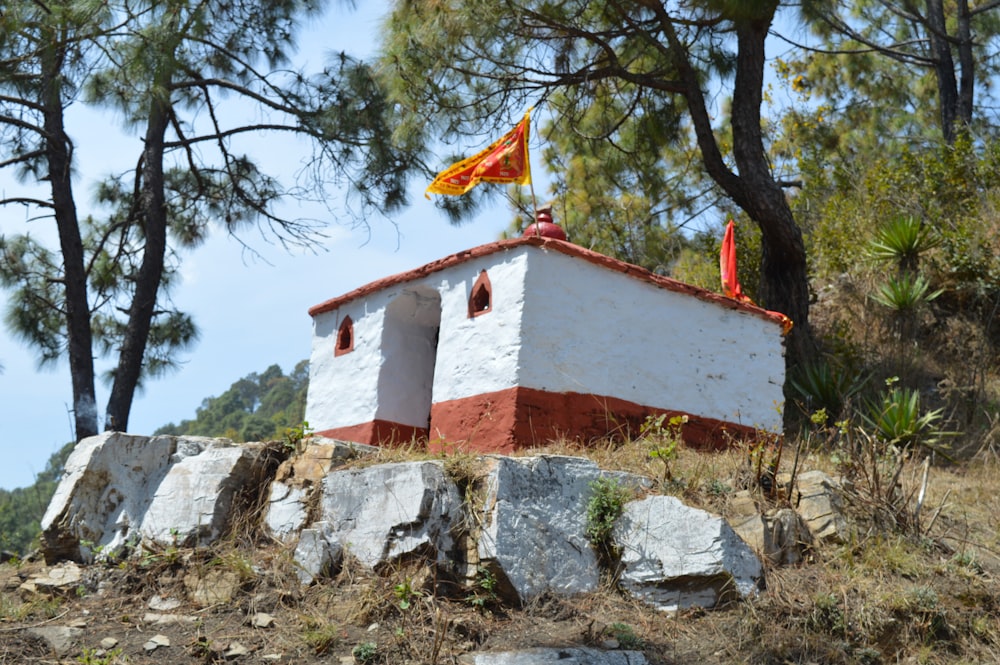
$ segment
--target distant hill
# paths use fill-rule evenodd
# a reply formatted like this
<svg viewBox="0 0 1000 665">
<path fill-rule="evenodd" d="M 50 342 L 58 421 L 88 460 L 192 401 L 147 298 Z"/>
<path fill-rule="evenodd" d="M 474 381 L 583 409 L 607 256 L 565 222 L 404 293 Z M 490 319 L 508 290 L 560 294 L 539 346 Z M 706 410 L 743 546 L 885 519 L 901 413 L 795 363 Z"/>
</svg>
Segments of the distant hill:
<svg viewBox="0 0 1000 665">
<path fill-rule="evenodd" d="M 286 428 L 300 425 L 303 419 L 308 381 L 308 360 L 303 360 L 286 376 L 277 364 L 271 366 L 261 373 L 252 373 L 238 380 L 222 395 L 204 399 L 194 419 L 168 424 L 156 430 L 153 434 L 190 435 L 225 437 L 237 441 L 263 441 L 280 438 Z"/>
</svg>

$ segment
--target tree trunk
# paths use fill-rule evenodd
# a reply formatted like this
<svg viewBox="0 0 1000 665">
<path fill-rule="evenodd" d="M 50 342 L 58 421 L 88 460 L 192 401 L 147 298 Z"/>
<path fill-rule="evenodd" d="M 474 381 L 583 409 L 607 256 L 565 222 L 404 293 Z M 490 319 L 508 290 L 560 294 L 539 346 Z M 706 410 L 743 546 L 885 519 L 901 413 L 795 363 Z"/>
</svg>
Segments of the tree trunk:
<svg viewBox="0 0 1000 665">
<path fill-rule="evenodd" d="M 763 307 L 783 313 L 795 324 L 786 342 L 786 366 L 790 368 L 813 359 L 817 351 L 808 316 L 809 306 L 808 278 L 806 255 L 802 234 L 794 219 L 783 190 L 774 179 L 764 148 L 760 112 L 764 79 L 765 43 L 773 13 L 766 17 L 737 23 L 738 56 L 732 107 L 732 123 L 735 160 L 739 174 L 738 194 L 733 197 L 740 206 L 758 225 L 762 234 L 759 298 Z"/>
<path fill-rule="evenodd" d="M 957 44 L 960 70 L 958 99 L 959 103 L 957 114 L 959 122 L 964 126 L 970 125 L 972 121 L 975 81 L 975 60 L 973 52 L 973 39 L 971 31 L 971 17 L 968 0 L 958 0 Z"/>
<path fill-rule="evenodd" d="M 143 361 L 154 314 L 165 262 L 167 226 L 163 171 L 164 139 L 170 116 L 170 104 L 154 94 L 151 103 L 142 161 L 139 212 L 142 220 L 145 243 L 142 262 L 137 278 L 128 320 L 106 412 L 106 429 L 112 431 L 126 431 L 134 394 L 142 375 Z"/>
<path fill-rule="evenodd" d="M 62 256 L 69 363 L 72 383 L 75 436 L 77 441 L 98 433 L 91 325 L 84 252 L 72 190 L 71 171 L 71 144 L 65 132 L 61 82 L 63 59 L 62 49 L 54 39 L 54 45 L 43 54 L 46 86 L 43 103 L 46 152 L 53 205 Z"/>
<path fill-rule="evenodd" d="M 927 0 L 927 11 L 928 33 L 939 96 L 940 120 L 944 138 L 948 144 L 953 144 L 956 136 L 956 123 L 958 119 L 959 95 L 954 63 L 948 39 L 943 4 L 942 0 Z"/>
</svg>

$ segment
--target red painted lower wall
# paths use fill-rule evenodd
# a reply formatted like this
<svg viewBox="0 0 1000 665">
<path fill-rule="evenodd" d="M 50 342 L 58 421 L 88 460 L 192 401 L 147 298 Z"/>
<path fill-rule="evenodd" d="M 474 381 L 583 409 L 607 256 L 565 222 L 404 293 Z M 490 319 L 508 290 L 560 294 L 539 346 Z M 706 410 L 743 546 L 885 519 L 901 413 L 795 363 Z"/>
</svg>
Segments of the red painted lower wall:
<svg viewBox="0 0 1000 665">
<path fill-rule="evenodd" d="M 397 445 L 410 442 L 415 438 L 427 440 L 428 449 L 433 452 L 470 452 L 507 454 L 520 449 L 544 445 L 552 440 L 567 439 L 588 443 L 610 437 L 626 438 L 638 436 L 641 425 L 647 416 L 665 413 L 671 416 L 680 412 L 652 408 L 612 397 L 575 393 L 555 393 L 520 387 L 467 398 L 432 404 L 430 418 L 430 431 L 381 420 L 352 426 L 325 430 L 316 433 L 324 436 L 376 445 Z M 688 414 L 688 422 L 683 426 L 682 435 L 687 444 L 701 449 L 723 449 L 736 440 L 755 440 L 763 434 L 752 427 Z"/>
<path fill-rule="evenodd" d="M 383 420 L 376 420 L 371 422 L 345 427 L 333 428 L 315 432 L 315 434 L 329 438 L 388 447 L 397 446 L 410 443 L 416 440 L 427 440 L 427 430 Z"/>
</svg>

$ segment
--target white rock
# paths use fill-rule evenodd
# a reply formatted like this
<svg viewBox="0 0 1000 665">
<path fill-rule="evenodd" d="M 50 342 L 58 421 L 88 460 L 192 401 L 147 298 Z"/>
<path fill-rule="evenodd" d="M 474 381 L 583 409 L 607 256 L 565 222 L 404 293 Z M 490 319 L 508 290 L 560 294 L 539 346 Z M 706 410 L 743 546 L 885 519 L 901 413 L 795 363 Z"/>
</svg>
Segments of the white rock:
<svg viewBox="0 0 1000 665">
<path fill-rule="evenodd" d="M 275 620 L 273 616 L 267 613 L 261 612 L 254 614 L 250 622 L 253 627 L 262 628 L 268 628 L 273 627 Z"/>
<path fill-rule="evenodd" d="M 266 525 L 273 535 L 280 540 L 285 540 L 291 535 L 298 532 L 305 524 L 308 516 L 307 502 L 310 492 L 306 487 L 296 487 L 277 480 L 271 484 L 266 520 Z"/>
<path fill-rule="evenodd" d="M 229 646 L 227 650 L 222 655 L 227 659 L 231 659 L 246 655 L 250 653 L 248 649 L 245 646 L 238 642 L 234 641 Z"/>
<path fill-rule="evenodd" d="M 604 472 L 593 462 L 584 458 L 557 456 L 537 456 L 520 458 L 498 457 L 487 479 L 487 491 L 478 546 L 479 561 L 499 569 L 520 601 L 525 602 L 548 590 L 562 595 L 588 592 L 598 588 L 600 574 L 596 556 L 585 534 L 587 505 L 593 493 L 591 483 L 603 476 L 619 477 L 625 483 L 640 485 L 646 481 L 636 476 Z"/>
<path fill-rule="evenodd" d="M 456 485 L 445 476 L 442 463 L 435 461 L 384 464 L 360 469 L 333 471 L 323 481 L 320 507 L 321 519 L 329 524 L 328 541 L 337 541 L 363 565 L 370 567 L 393 562 L 409 555 L 425 556 L 442 564 L 448 561 L 454 547 L 451 533 L 453 522 L 461 517 L 462 501 Z"/>
<path fill-rule="evenodd" d="M 464 665 L 645 665 L 649 662 L 642 653 L 633 651 L 605 651 L 598 649 L 583 647 L 570 647 L 566 648 L 538 648 L 504 652 L 467 654 L 460 657 L 458 662 Z"/>
<path fill-rule="evenodd" d="M 168 636 L 161 634 L 157 634 L 151 638 L 151 639 L 144 643 L 143 647 L 146 652 L 151 652 L 162 647 L 169 647 L 171 643 Z"/>
<path fill-rule="evenodd" d="M 621 585 L 637 597 L 664 611 L 670 611 L 693 606 L 712 607 L 728 596 L 745 597 L 756 592 L 763 575 L 763 565 L 751 549 L 721 517 L 684 505 L 679 499 L 669 496 L 651 496 L 641 500 L 628 503 L 613 532 L 613 537 L 621 550 L 623 570 L 621 577 Z"/>
<path fill-rule="evenodd" d="M 343 556 L 343 547 L 339 541 L 329 539 L 330 526 L 328 522 L 315 522 L 312 527 L 302 531 L 293 557 L 296 567 L 297 576 L 303 585 L 311 584 L 318 579 L 333 575 L 341 563 Z"/>
<path fill-rule="evenodd" d="M 87 560 L 103 556 L 143 539 L 162 545 L 207 545 L 218 539 L 230 525 L 233 496 L 248 483 L 259 482 L 262 444 L 234 445 L 226 439 L 163 436 L 147 437 L 110 432 L 80 441 L 67 461 L 64 475 L 42 520 L 44 556 L 50 562 L 66 559 Z"/>
<path fill-rule="evenodd" d="M 31 593 L 44 592 L 51 592 L 55 590 L 70 590 L 80 585 L 82 581 L 82 569 L 73 562 L 66 562 L 61 564 L 48 568 L 41 574 L 30 577 L 21 587 L 22 591 Z"/>
<path fill-rule="evenodd" d="M 152 610 L 162 612 L 173 610 L 181 606 L 182 602 L 181 600 L 174 598 L 163 598 L 159 595 L 155 595 L 147 602 L 147 607 Z"/>
<path fill-rule="evenodd" d="M 148 612 L 143 615 L 143 622 L 150 625 L 157 626 L 166 626 L 177 625 L 188 626 L 196 624 L 199 621 L 198 617 L 189 615 L 167 614 Z"/>
<path fill-rule="evenodd" d="M 37 637 L 45 641 L 57 655 L 62 656 L 68 655 L 75 650 L 77 642 L 84 635 L 84 629 L 66 626 L 35 626 L 27 629 L 28 633 Z"/>
</svg>

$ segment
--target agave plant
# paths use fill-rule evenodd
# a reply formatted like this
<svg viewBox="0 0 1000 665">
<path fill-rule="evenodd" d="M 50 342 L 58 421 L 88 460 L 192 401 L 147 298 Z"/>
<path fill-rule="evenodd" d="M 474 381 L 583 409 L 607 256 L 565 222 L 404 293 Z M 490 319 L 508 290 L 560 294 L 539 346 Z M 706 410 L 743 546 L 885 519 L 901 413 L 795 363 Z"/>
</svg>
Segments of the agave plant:
<svg viewBox="0 0 1000 665">
<path fill-rule="evenodd" d="M 942 440 L 952 433 L 941 430 L 939 423 L 943 417 L 943 409 L 937 409 L 921 413 L 920 395 L 917 390 L 899 387 L 894 387 L 885 392 L 881 399 L 869 403 L 867 413 L 862 415 L 863 420 L 872 429 L 875 436 L 885 443 L 905 448 L 909 448 L 918 445 L 939 451 Z"/>
<path fill-rule="evenodd" d="M 789 379 L 790 385 L 798 393 L 809 413 L 824 409 L 827 415 L 826 424 L 831 424 L 839 418 L 847 401 L 864 387 L 869 377 L 832 364 L 825 359 L 800 366 Z"/>
<path fill-rule="evenodd" d="M 942 290 L 929 291 L 930 287 L 929 283 L 923 275 L 907 272 L 889 277 L 870 297 L 877 302 L 901 314 L 912 312 L 941 295 Z"/>
<path fill-rule="evenodd" d="M 875 231 L 875 237 L 869 242 L 868 255 L 877 260 L 896 263 L 902 272 L 914 271 L 921 255 L 941 243 L 940 239 L 931 233 L 930 229 L 915 218 L 907 216 L 897 216 L 881 226 Z"/>
</svg>

